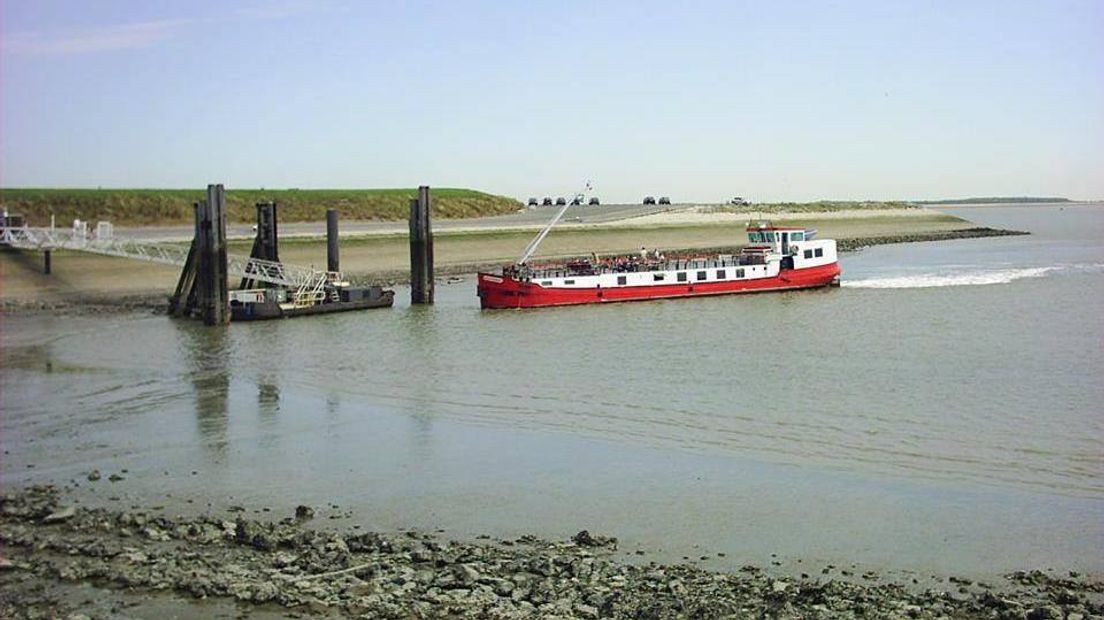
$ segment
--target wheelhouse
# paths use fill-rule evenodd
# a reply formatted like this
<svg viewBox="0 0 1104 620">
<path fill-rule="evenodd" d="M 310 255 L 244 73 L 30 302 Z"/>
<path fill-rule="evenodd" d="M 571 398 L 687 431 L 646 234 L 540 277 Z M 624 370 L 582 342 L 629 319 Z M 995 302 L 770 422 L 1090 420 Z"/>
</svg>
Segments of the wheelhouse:
<svg viewBox="0 0 1104 620">
<path fill-rule="evenodd" d="M 794 244 L 813 240 L 816 234 L 816 229 L 811 229 L 795 227 L 779 227 L 766 222 L 755 225 L 749 225 L 746 230 L 751 247 L 766 247 L 778 254 L 787 255 L 791 253 L 790 247 Z"/>
</svg>

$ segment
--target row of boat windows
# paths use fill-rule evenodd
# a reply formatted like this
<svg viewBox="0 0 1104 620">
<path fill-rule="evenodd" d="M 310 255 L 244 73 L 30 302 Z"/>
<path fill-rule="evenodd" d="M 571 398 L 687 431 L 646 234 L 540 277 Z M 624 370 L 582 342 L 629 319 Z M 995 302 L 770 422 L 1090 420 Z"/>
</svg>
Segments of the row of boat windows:
<svg viewBox="0 0 1104 620">
<path fill-rule="evenodd" d="M 676 272 L 676 282 L 686 282 L 690 279 L 688 272 Z M 704 270 L 695 272 L 695 281 L 704 281 L 708 279 L 708 272 Z M 720 269 L 716 271 L 716 280 L 723 280 L 727 278 L 728 271 L 724 269 Z M 666 277 L 666 273 L 655 273 L 653 276 L 653 281 L 658 282 L 664 281 Z M 738 279 L 745 277 L 745 269 L 735 269 L 734 273 L 734 277 Z M 617 276 L 617 285 L 627 285 L 627 276 Z M 575 279 L 565 279 L 563 285 L 575 285 Z M 549 280 L 541 281 L 541 286 L 549 286 L 554 283 Z"/>
<path fill-rule="evenodd" d="M 804 250 L 803 255 L 805 259 L 809 259 L 815 257 L 823 257 L 823 248 L 816 248 L 815 250 L 809 249 Z"/>
<path fill-rule="evenodd" d="M 804 231 L 796 231 L 787 233 L 777 232 L 748 232 L 750 242 L 755 243 L 772 243 L 777 240 L 781 240 L 783 234 L 789 234 L 791 242 L 802 241 L 806 238 Z"/>
</svg>

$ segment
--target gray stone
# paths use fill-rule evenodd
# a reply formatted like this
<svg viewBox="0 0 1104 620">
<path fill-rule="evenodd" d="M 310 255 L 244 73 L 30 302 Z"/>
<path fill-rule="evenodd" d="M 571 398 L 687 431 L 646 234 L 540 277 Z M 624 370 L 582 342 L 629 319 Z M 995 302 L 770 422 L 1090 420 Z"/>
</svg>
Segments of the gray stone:
<svg viewBox="0 0 1104 620">
<path fill-rule="evenodd" d="M 69 506 L 50 513 L 42 519 L 42 523 L 54 523 L 67 520 L 73 517 L 76 513 L 76 506 Z"/>
<path fill-rule="evenodd" d="M 453 574 L 457 581 L 465 585 L 473 584 L 480 579 L 481 575 L 471 564 L 461 564 L 454 567 Z"/>
</svg>

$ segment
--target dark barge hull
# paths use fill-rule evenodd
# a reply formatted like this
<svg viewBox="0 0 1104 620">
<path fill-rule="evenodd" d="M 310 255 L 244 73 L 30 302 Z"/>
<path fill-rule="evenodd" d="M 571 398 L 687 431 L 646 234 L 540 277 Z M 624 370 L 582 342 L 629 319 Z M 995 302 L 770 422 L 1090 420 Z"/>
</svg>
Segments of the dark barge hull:
<svg viewBox="0 0 1104 620">
<path fill-rule="evenodd" d="M 329 302 L 310 306 L 285 309 L 275 302 L 267 301 L 263 303 L 250 303 L 231 306 L 231 315 L 232 321 L 253 321 L 286 318 L 387 307 L 391 307 L 394 302 L 394 292 L 389 290 L 383 292 L 380 296 L 362 300 Z"/>
</svg>

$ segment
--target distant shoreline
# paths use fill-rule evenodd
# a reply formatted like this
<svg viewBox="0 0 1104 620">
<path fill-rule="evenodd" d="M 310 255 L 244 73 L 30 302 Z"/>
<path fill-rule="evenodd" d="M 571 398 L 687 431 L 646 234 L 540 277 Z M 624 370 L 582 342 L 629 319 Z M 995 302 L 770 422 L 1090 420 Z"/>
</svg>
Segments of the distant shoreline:
<svg viewBox="0 0 1104 620">
<path fill-rule="evenodd" d="M 931 205 L 967 205 L 984 204 L 993 205 L 997 204 L 1010 205 L 1021 204 L 1028 205 L 1069 203 L 1077 202 L 1064 197 L 969 197 L 969 198 L 911 201 L 913 204 L 930 206 Z"/>
</svg>

